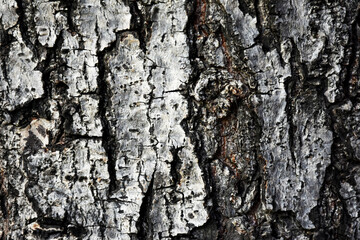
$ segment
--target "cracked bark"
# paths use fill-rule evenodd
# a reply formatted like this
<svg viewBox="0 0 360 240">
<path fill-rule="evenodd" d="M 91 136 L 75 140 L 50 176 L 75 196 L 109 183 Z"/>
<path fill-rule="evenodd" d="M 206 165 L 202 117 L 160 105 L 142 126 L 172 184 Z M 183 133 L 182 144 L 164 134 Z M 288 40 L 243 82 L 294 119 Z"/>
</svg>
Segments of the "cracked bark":
<svg viewBox="0 0 360 240">
<path fill-rule="evenodd" d="M 106 0 L 102 1 L 2 0 L 0 4 L 0 231 L 1 239 L 360 239 L 359 205 L 360 197 L 360 157 L 359 2 L 355 0 L 343 1 L 207 0 L 159 1 L 155 0 L 127 1 Z"/>
</svg>

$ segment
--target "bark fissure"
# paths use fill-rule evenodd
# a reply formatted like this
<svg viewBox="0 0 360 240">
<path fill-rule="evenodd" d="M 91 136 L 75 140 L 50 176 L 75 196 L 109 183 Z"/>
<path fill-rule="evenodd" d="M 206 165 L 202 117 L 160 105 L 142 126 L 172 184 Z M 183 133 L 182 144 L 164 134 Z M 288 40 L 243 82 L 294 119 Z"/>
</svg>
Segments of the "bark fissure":
<svg viewBox="0 0 360 240">
<path fill-rule="evenodd" d="M 137 222 L 136 221 L 136 226 L 138 231 L 137 235 L 138 239 L 148 239 L 148 235 L 151 231 L 151 229 L 149 223 L 149 212 L 151 208 L 153 199 L 154 183 L 154 176 L 153 176 L 149 185 L 147 191 L 146 191 L 141 204 L 139 214 L 139 218 Z"/>
<path fill-rule="evenodd" d="M 262 14 L 261 9 L 262 11 L 262 4 L 263 0 L 254 0 L 254 4 L 256 20 L 256 26 L 258 30 L 259 34 L 254 40 L 259 44 L 261 45 L 263 50 L 265 53 L 271 50 L 271 48 L 265 43 L 264 38 L 264 32 L 263 28 L 266 27 L 263 25 Z"/>
<path fill-rule="evenodd" d="M 348 63 L 345 69 L 346 73 L 345 72 L 345 77 L 343 81 L 343 87 L 345 98 L 349 98 L 352 102 L 356 103 L 358 98 L 351 96 L 350 87 L 351 83 L 356 77 L 357 76 L 353 76 L 354 66 L 357 66 L 359 60 L 355 58 L 358 56 L 359 48 L 359 39 L 358 32 L 360 21 L 360 10 L 358 10 L 355 18 L 354 21 L 351 26 L 351 31 L 349 40 L 350 50 L 350 55 L 348 61 Z"/>
<path fill-rule="evenodd" d="M 293 118 L 294 106 L 296 101 L 298 89 L 296 88 L 301 84 L 301 80 L 299 76 L 299 69 L 300 65 L 299 60 L 299 53 L 297 47 L 292 39 L 291 43 L 293 47 L 291 54 L 290 61 L 290 65 L 292 76 L 286 79 L 285 84 L 284 82 L 286 94 L 286 109 L 287 119 L 289 127 L 288 133 L 289 137 L 289 145 L 293 164 L 296 164 L 296 159 L 295 155 L 296 147 L 295 149 L 296 134 L 297 128 L 293 122 Z"/>
<path fill-rule="evenodd" d="M 98 65 L 99 73 L 97 83 L 98 81 L 99 101 L 99 113 L 100 113 L 103 130 L 102 131 L 102 143 L 107 155 L 107 163 L 110 181 L 109 186 L 109 191 L 108 196 L 110 197 L 117 187 L 116 170 L 115 166 L 116 162 L 114 149 L 115 150 L 117 144 L 112 132 L 106 115 L 109 110 L 109 98 L 110 94 L 108 82 L 107 84 L 106 79 L 106 74 L 108 74 L 106 67 L 106 54 L 112 50 L 116 47 L 116 40 L 111 45 L 100 52 L 98 52 Z"/>
<path fill-rule="evenodd" d="M 140 42 L 140 48 L 144 51 L 142 52 L 146 53 L 147 49 L 146 45 L 148 41 L 147 30 L 151 27 L 151 23 L 149 27 L 147 21 L 146 23 L 145 18 L 140 10 L 138 6 L 138 2 L 136 1 L 130 1 L 128 4 L 130 8 L 130 12 L 132 16 L 131 18 L 131 22 L 130 29 L 136 31 Z M 141 0 L 140 3 L 141 5 Z"/>
</svg>

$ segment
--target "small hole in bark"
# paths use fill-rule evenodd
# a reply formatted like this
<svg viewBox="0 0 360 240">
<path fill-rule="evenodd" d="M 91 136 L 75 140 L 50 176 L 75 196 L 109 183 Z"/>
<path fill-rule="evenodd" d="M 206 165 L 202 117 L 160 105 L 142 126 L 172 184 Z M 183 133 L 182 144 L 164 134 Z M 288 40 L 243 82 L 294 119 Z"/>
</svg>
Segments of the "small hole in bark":
<svg viewBox="0 0 360 240">
<path fill-rule="evenodd" d="M 82 182 L 87 180 L 88 178 L 84 176 L 80 176 L 82 177 L 79 177 L 79 181 Z"/>
</svg>

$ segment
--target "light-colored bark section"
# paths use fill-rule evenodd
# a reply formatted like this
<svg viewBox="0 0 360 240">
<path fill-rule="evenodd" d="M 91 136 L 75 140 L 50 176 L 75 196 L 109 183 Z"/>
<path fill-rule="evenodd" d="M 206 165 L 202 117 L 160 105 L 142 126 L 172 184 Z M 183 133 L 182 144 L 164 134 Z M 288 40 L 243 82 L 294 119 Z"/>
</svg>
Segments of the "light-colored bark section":
<svg viewBox="0 0 360 240">
<path fill-rule="evenodd" d="M 121 40 L 118 40 L 117 45 L 113 52 L 107 58 L 109 72 L 106 73 L 106 81 L 108 82 L 111 96 L 109 109 L 114 109 L 108 112 L 107 119 L 109 121 L 111 134 L 115 136 L 116 146 L 114 156 L 116 175 L 116 189 L 111 193 L 110 197 L 114 199 L 114 203 L 109 203 L 109 217 L 114 219 L 112 227 L 114 228 L 106 230 L 107 233 L 119 239 L 125 239 L 130 237 L 125 235 L 138 232 L 135 225 L 138 220 L 140 208 L 144 196 L 148 188 L 154 172 L 157 159 L 156 153 L 154 149 L 154 138 L 150 131 L 150 124 L 148 120 L 149 102 L 151 92 L 151 88 L 147 81 L 149 73 L 145 70 L 144 61 L 144 54 L 139 46 L 139 40 L 135 38 L 131 33 L 125 33 Z M 110 205 L 118 204 L 121 212 L 116 208 L 111 208 Z"/>
<path fill-rule="evenodd" d="M 117 220 L 129 227 L 118 231 L 116 236 L 121 237 L 125 233 L 136 233 L 135 223 L 138 219 L 143 197 L 147 191 L 152 178 L 154 195 L 150 213 L 150 220 L 154 225 L 154 239 L 158 239 L 161 232 L 161 238 L 185 234 L 193 227 L 200 226 L 206 222 L 207 216 L 203 200 L 205 196 L 204 185 L 192 144 L 180 125 L 182 120 L 187 117 L 188 106 L 186 100 L 180 92 L 188 80 L 190 72 L 186 36 L 183 31 L 186 23 L 186 14 L 183 3 L 160 3 L 156 5 L 160 16 L 165 16 L 153 22 L 153 31 L 149 42 L 146 47 L 150 50 L 145 54 L 140 48 L 140 43 L 131 32 L 123 34 L 118 42 L 115 50 L 108 58 L 108 68 L 110 72 L 106 75 L 111 91 L 111 109 L 116 110 L 109 113 L 109 120 L 113 134 L 116 136 L 117 145 L 115 157 L 116 161 L 116 178 L 121 187 L 111 195 L 115 198 L 126 202 L 122 206 L 124 213 L 117 216 Z M 179 182 L 175 182 L 171 172 L 171 166 L 175 160 L 171 151 L 177 149 L 180 163 L 179 173 L 180 177 Z M 121 183 L 124 178 L 127 182 Z M 108 229 L 113 232 L 116 230 Z"/>
<path fill-rule="evenodd" d="M 158 3 L 159 12 L 152 27 L 153 31 L 148 46 L 147 65 L 154 68 L 149 82 L 153 87 L 153 99 L 150 106 L 150 119 L 157 142 L 156 149 L 159 159 L 154 177 L 154 184 L 155 190 L 154 199 L 162 199 L 154 203 L 151 219 L 154 223 L 154 232 L 159 233 L 164 238 L 187 232 L 194 226 L 200 226 L 207 221 L 207 213 L 204 207 L 205 192 L 197 157 L 194 152 L 193 147 L 180 124 L 183 119 L 187 117 L 188 113 L 187 101 L 180 92 L 186 85 L 190 76 L 189 50 L 186 42 L 185 27 L 187 20 L 184 1 L 173 1 L 175 2 Z M 171 153 L 171 149 L 179 149 L 178 154 L 180 169 L 176 170 L 180 173 L 179 182 L 173 182 L 174 175 L 171 178 L 171 162 L 175 160 Z M 172 184 L 176 184 L 174 189 L 169 188 Z"/>
<path fill-rule="evenodd" d="M 44 93 L 42 80 L 41 82 L 42 73 L 35 69 L 37 65 L 38 61 L 34 60 L 32 51 L 27 47 L 23 41 L 18 28 L 16 27 L 13 32 L 14 36 L 18 41 L 11 43 L 8 56 L 2 59 L 2 72 L 0 73 L 1 81 L 0 85 L 2 98 L 1 103 L 2 109 L 13 110 L 29 102 L 34 99 L 40 98 Z"/>
<path fill-rule="evenodd" d="M 48 94 L 54 99 L 49 101 L 52 120 L 35 119 L 25 128 L 2 128 L 2 136 L 8 138 L 14 133 L 15 139 L 2 148 L 4 158 L 14 155 L 14 166 L 18 166 L 19 173 L 12 175 L 24 179 L 22 185 L 16 184 L 19 180 L 8 176 L 19 196 L 16 202 L 8 202 L 9 212 L 16 204 L 19 210 L 30 213 L 20 219 L 14 216 L 18 220 L 17 227 L 8 221 L 5 236 L 20 237 L 25 228 L 29 239 L 37 232 L 64 232 L 63 226 L 51 227 L 40 222 L 45 219 L 62 222 L 79 231 L 78 226 L 86 232 L 84 238 L 97 239 L 102 235 L 112 239 L 130 239 L 133 234 L 137 234 L 140 208 L 151 181 L 154 194 L 149 210 L 154 228 L 154 239 L 174 236 L 187 233 L 194 227 L 200 226 L 206 222 L 208 215 L 204 207 L 205 190 L 201 172 L 193 146 L 180 124 L 188 115 L 187 101 L 180 92 L 187 82 L 190 74 L 186 36 L 184 31 L 187 20 L 184 2 L 162 3 L 154 5 L 159 12 L 158 19 L 154 19 L 153 30 L 146 54 L 141 48 L 139 40 L 130 29 L 130 18 L 129 7 L 118 1 L 109 1 L 102 3 L 96 1 L 74 2 L 70 10 L 58 2 L 34 1 L 36 36 L 41 45 L 52 49 L 58 41 L 56 56 L 60 66 L 50 72 L 49 78 L 51 86 L 64 86 L 64 90 L 60 92 L 53 87 Z M 14 110 L 35 99 L 43 97 L 44 92 L 41 71 L 34 70 L 39 62 L 34 62 L 32 52 L 21 40 L 21 34 L 17 31 L 19 40 L 12 43 L 6 68 L 8 75 L 2 77 L 6 93 L 2 107 L 8 110 Z M 115 189 L 110 191 L 110 179 L 107 154 L 102 144 L 111 139 L 102 139 L 104 128 L 101 121 L 102 108 L 106 108 L 104 119 L 108 122 L 109 133 L 115 141 L 116 147 L 111 157 L 115 162 Z M 116 31 L 129 30 L 120 34 L 114 49 L 104 57 L 104 63 L 99 63 L 98 54 L 116 40 Z M 104 64 L 104 83 L 108 92 L 99 92 L 99 65 Z M 179 182 L 175 182 L 171 167 L 175 156 L 178 160 Z M 109 97 L 108 106 L 99 106 L 100 99 Z M 71 10 L 71 21 L 63 14 Z M 60 117 L 65 111 L 68 116 L 65 120 Z M 28 94 L 26 88 L 36 89 Z M 47 148 L 49 144 L 55 144 L 55 148 Z M 172 150 L 177 150 L 177 156 L 172 155 Z M 45 60 L 44 53 L 40 59 Z"/>
</svg>

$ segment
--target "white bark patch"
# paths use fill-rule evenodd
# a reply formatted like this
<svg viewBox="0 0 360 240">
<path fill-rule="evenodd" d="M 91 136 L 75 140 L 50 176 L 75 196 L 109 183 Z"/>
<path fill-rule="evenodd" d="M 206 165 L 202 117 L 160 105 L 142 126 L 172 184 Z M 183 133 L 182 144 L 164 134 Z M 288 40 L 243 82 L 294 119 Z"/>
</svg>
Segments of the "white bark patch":
<svg viewBox="0 0 360 240">
<path fill-rule="evenodd" d="M 42 79 L 42 72 L 35 70 L 37 65 L 37 61 L 33 59 L 32 51 L 21 41 L 11 43 L 9 55 L 5 63 L 5 72 L 8 74 L 6 79 L 3 73 L 0 76 L 0 90 L 3 97 L 1 100 L 1 107 L 10 111 L 15 109 L 34 99 L 41 98 L 44 93 Z"/>
<path fill-rule="evenodd" d="M 58 36 L 61 31 L 65 28 L 66 22 L 66 17 L 58 12 L 59 10 L 63 10 L 65 9 L 60 9 L 59 4 L 61 2 L 45 2 L 41 0 L 32 1 L 35 9 L 36 9 L 34 19 L 36 32 L 38 36 L 38 40 L 41 45 L 48 47 L 53 47 Z"/>
<path fill-rule="evenodd" d="M 16 13 L 17 5 L 16 1 L 14 0 L 1 0 L 0 3 L 0 17 L 1 23 L 5 30 L 6 30 L 12 27 L 17 23 L 18 19 L 18 17 Z"/>
<path fill-rule="evenodd" d="M 118 238 L 123 239 L 124 234 L 136 233 L 137 231 L 135 224 L 138 219 L 142 200 L 151 180 L 155 168 L 156 158 L 156 154 L 153 147 L 155 143 L 154 137 L 150 134 L 150 124 L 148 120 L 148 102 L 150 98 L 151 88 L 147 81 L 148 75 L 144 68 L 144 56 L 139 46 L 139 41 L 133 35 L 129 33 L 119 41 L 115 50 L 108 58 L 109 65 L 108 66 L 109 72 L 106 79 L 110 87 L 111 91 L 110 105 L 113 110 L 108 113 L 107 118 L 111 127 L 110 129 L 116 140 L 115 167 L 118 190 L 112 193 L 111 197 L 123 202 L 120 206 L 111 202 L 107 204 L 110 226 L 114 226 L 117 229 L 111 231 Z M 122 211 L 114 211 L 112 206 L 119 206 Z"/>
<path fill-rule="evenodd" d="M 83 1 L 77 1 L 77 6 L 78 6 L 74 12 L 74 22 L 77 27 L 80 34 L 85 42 L 85 48 L 93 51 L 97 48 L 97 44 L 99 44 L 99 50 L 101 51 L 116 39 L 115 32 L 130 28 L 131 15 L 129 11 L 129 7 L 125 6 L 122 1 L 110 0 L 106 1 L 88 0 Z"/>
</svg>

